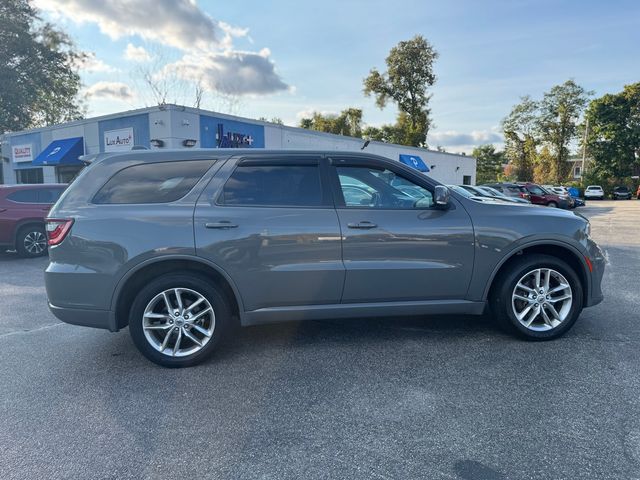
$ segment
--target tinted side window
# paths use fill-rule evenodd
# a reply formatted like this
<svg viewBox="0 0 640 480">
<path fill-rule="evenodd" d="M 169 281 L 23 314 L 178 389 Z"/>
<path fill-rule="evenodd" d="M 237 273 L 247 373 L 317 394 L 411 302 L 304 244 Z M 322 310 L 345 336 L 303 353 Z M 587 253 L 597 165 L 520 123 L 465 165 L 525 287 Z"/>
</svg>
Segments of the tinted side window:
<svg viewBox="0 0 640 480">
<path fill-rule="evenodd" d="M 41 203 L 47 204 L 51 203 L 55 203 L 59 198 L 64 190 L 59 188 L 46 188 L 38 190 L 38 202 Z"/>
<path fill-rule="evenodd" d="M 154 203 L 166 203 L 176 201 L 183 197 L 191 190 L 213 163 L 213 161 L 196 160 L 198 161 L 179 161 L 138 165 L 126 168 L 115 174 L 98 192 L 93 199 L 93 203 L 104 204 L 131 204 Z"/>
<path fill-rule="evenodd" d="M 9 200 L 20 203 L 38 203 L 38 191 L 34 189 L 32 190 L 19 190 L 12 193 L 7 196 Z"/>
<path fill-rule="evenodd" d="M 529 192 L 535 195 L 544 195 L 545 193 L 542 189 L 536 186 L 528 186 L 530 187 L 526 187 Z"/>
<path fill-rule="evenodd" d="M 235 170 L 224 186 L 220 202 L 226 205 L 281 206 L 304 206 L 315 207 L 323 205 L 321 183 L 318 165 L 296 165 L 276 166 L 260 165 L 244 166 L 240 165 Z"/>
<path fill-rule="evenodd" d="M 420 209 L 431 208 L 433 204 L 433 196 L 430 191 L 400 176 L 389 170 L 381 170 L 364 167 L 336 167 L 346 207 L 393 209 L 407 209 L 416 208 Z"/>
</svg>

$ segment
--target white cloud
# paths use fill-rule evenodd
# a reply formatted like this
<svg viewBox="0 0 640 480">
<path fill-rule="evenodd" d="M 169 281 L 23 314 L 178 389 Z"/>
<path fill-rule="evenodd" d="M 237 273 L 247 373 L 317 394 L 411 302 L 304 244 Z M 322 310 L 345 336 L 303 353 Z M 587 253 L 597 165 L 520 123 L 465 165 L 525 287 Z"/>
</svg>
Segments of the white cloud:
<svg viewBox="0 0 640 480">
<path fill-rule="evenodd" d="M 503 136 L 493 130 L 477 130 L 470 133 L 466 133 L 450 130 L 449 131 L 429 133 L 428 140 L 429 145 L 434 145 L 456 147 L 465 147 L 489 143 L 503 143 Z"/>
<path fill-rule="evenodd" d="M 319 113 L 324 116 L 334 115 L 338 115 L 338 111 L 320 110 L 313 108 L 306 108 L 306 109 L 296 112 L 296 119 L 301 120 L 305 118 L 311 118 L 315 113 Z"/>
<path fill-rule="evenodd" d="M 269 49 L 263 49 L 259 53 L 235 51 L 227 51 L 219 53 L 200 52 L 192 54 L 187 54 L 181 59 L 165 67 L 165 71 L 174 71 L 179 76 L 185 79 L 203 83 L 207 87 L 225 94 L 238 95 L 262 95 L 288 90 L 289 86 L 283 81 L 276 71 L 274 63 L 269 57 L 270 53 Z"/>
<path fill-rule="evenodd" d="M 151 56 L 144 47 L 140 46 L 135 46 L 128 42 L 124 54 L 125 59 L 136 62 L 146 62 L 151 60 Z"/>
<path fill-rule="evenodd" d="M 91 52 L 87 52 L 87 57 L 78 63 L 78 68 L 86 72 L 93 73 L 112 73 L 118 71 L 118 69 L 112 66 L 107 64 L 103 61 L 96 58 L 95 53 Z"/>
<path fill-rule="evenodd" d="M 98 98 L 106 98 L 125 101 L 130 101 L 134 99 L 134 95 L 129 86 L 121 82 L 116 82 L 100 81 L 87 88 L 86 93 L 88 96 Z"/>
<path fill-rule="evenodd" d="M 281 78 L 276 71 L 268 49 L 257 52 L 234 51 L 233 38 L 245 37 L 251 42 L 248 29 L 230 25 L 213 18 L 200 9 L 194 0 L 32 0 L 35 6 L 52 14 L 63 16 L 77 23 L 96 23 L 102 32 L 114 39 L 136 35 L 149 41 L 176 48 L 184 52 L 183 58 L 163 68 L 176 69 L 176 73 L 186 79 L 201 82 L 207 87 L 225 94 L 240 95 L 250 94 L 263 95 L 292 89 Z M 125 51 L 125 58 L 140 61 L 147 59 L 148 51 L 130 44 Z"/>
<path fill-rule="evenodd" d="M 144 38 L 185 50 L 195 47 L 202 48 L 210 48 L 220 42 L 224 33 L 215 20 L 205 13 L 191 0 L 111 0 L 107 1 L 85 0 L 33 0 L 36 7 L 46 11 L 61 14 L 77 23 L 91 22 L 96 23 L 102 32 L 114 39 L 132 35 L 138 35 Z"/>
</svg>

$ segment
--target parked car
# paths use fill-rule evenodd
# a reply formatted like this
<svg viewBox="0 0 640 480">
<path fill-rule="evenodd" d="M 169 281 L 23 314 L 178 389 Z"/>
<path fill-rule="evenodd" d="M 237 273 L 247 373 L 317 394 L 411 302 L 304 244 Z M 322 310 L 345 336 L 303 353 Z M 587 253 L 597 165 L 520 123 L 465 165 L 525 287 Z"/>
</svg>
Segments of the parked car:
<svg viewBox="0 0 640 480">
<path fill-rule="evenodd" d="M 530 202 L 530 195 L 526 188 L 520 185 L 513 183 L 492 183 L 481 185 L 483 186 L 490 187 L 494 189 L 507 196 L 515 198 L 520 198 L 526 200 Z"/>
<path fill-rule="evenodd" d="M 519 184 L 527 190 L 530 195 L 531 203 L 550 207 L 567 209 L 572 208 L 575 204 L 568 195 L 559 195 L 548 191 L 536 184 L 528 182 L 524 182 Z"/>
<path fill-rule="evenodd" d="M 639 185 L 637 190 L 636 192 L 636 196 L 637 200 L 640 200 L 640 185 Z"/>
<path fill-rule="evenodd" d="M 628 187 L 624 186 L 618 186 L 613 189 L 613 199 L 616 200 L 631 200 L 632 196 L 632 194 Z"/>
<path fill-rule="evenodd" d="M 604 190 L 603 190 L 601 186 L 595 185 L 590 185 L 586 187 L 584 194 L 585 199 L 596 199 L 603 200 L 605 196 Z"/>
<path fill-rule="evenodd" d="M 15 249 L 20 256 L 27 257 L 35 257 L 45 255 L 47 250 L 47 243 L 44 220 L 53 204 L 57 201 L 67 185 L 53 184 L 40 184 L 24 185 L 0 186 L 0 246 L 4 249 Z"/>
<path fill-rule="evenodd" d="M 563 335 L 576 321 L 582 309 L 602 301 L 601 281 L 605 264 L 603 253 L 590 237 L 589 221 L 572 213 L 462 195 L 399 162 L 361 153 L 214 149 L 208 150 L 136 151 L 98 155 L 56 203 L 47 221 L 51 257 L 44 278 L 51 312 L 65 322 L 117 331 L 128 326 L 133 342 L 149 360 L 172 368 L 200 363 L 214 351 L 234 324 L 253 325 L 290 320 L 430 314 L 482 314 L 490 304 L 496 320 L 526 339 L 545 340 Z M 365 199 L 345 196 L 345 189 L 363 183 L 373 194 Z"/>
</svg>

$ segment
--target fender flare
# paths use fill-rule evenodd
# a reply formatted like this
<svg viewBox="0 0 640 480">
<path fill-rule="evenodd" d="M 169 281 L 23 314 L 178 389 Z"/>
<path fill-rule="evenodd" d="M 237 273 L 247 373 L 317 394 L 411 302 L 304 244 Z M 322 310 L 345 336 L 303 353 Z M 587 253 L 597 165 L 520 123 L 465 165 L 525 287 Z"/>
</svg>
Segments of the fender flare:
<svg viewBox="0 0 640 480">
<path fill-rule="evenodd" d="M 583 270 L 582 272 L 578 272 L 586 281 L 586 288 L 585 297 L 590 296 L 591 286 L 591 278 L 589 268 L 586 262 L 584 252 L 572 244 L 562 240 L 556 239 L 550 239 L 539 239 L 529 240 L 523 243 L 519 243 L 513 246 L 506 256 L 505 254 L 499 263 L 495 266 L 485 286 L 483 293 L 482 300 L 487 302 L 489 293 L 498 272 L 505 263 L 509 261 L 521 251 L 527 248 L 542 245 L 551 245 L 565 248 L 573 252 L 578 259 Z"/>
<path fill-rule="evenodd" d="M 116 309 L 118 300 L 123 290 L 124 286 L 131 277 L 141 270 L 149 266 L 170 261 L 189 261 L 201 264 L 214 270 L 224 278 L 230 286 L 237 302 L 240 315 L 242 318 L 244 315 L 244 307 L 241 295 L 235 283 L 227 272 L 215 263 L 201 257 L 191 255 L 177 254 L 170 254 L 148 259 L 136 265 L 127 271 L 118 281 L 113 292 L 110 304 L 111 313 L 115 316 Z"/>
</svg>

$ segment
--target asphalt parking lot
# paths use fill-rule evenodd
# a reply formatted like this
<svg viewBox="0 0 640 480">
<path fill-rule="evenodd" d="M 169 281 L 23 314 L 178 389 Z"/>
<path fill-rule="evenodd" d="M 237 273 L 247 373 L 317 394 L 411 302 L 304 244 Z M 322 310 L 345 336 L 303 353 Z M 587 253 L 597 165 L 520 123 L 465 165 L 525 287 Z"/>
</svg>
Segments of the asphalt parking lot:
<svg viewBox="0 0 640 480">
<path fill-rule="evenodd" d="M 458 479 L 640 478 L 640 314 L 638 306 L 640 275 L 640 201 L 592 202 L 578 211 L 591 218 L 594 238 L 606 249 L 610 262 L 604 281 L 605 302 L 584 312 L 575 327 L 561 340 L 543 343 L 520 342 L 496 329 L 489 318 L 450 317 L 310 322 L 244 329 L 206 364 L 190 369 L 166 370 L 149 363 L 135 349 L 126 330 L 115 333 L 61 324 L 47 310 L 42 274 L 46 259 L 22 260 L 9 253 L 0 256 L 0 478 L 214 478 L 218 479 L 351 478 L 454 478 Z"/>
</svg>

